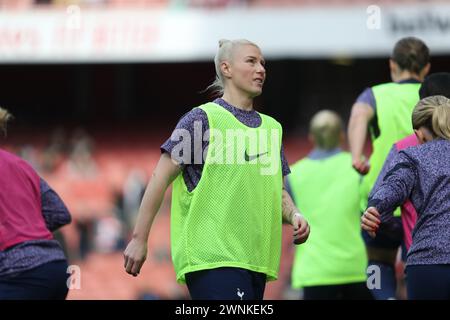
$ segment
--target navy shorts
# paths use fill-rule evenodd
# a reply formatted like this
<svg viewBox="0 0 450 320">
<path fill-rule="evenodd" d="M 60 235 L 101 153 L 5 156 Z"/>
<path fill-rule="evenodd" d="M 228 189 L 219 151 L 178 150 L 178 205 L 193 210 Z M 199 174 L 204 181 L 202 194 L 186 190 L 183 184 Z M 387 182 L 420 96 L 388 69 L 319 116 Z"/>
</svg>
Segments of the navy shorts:
<svg viewBox="0 0 450 320">
<path fill-rule="evenodd" d="M 0 277 L 0 300 L 63 300 L 66 298 L 68 291 L 67 280 L 69 276 L 66 272 L 68 266 L 66 260 L 62 261 L 55 261 L 44 264 L 32 269 L 16 274 L 4 276 Z"/>
<path fill-rule="evenodd" d="M 450 300 L 450 265 L 412 265 L 406 267 L 408 300 Z"/>
<path fill-rule="evenodd" d="M 372 295 L 367 287 L 366 282 L 360 282 L 356 283 L 352 283 L 336 285 L 324 285 L 305 287 L 303 289 L 303 299 L 306 300 L 373 300 Z"/>
<path fill-rule="evenodd" d="M 255 272 L 241 268 L 227 267 L 213 269 L 204 270 L 188 273 L 186 275 L 186 282 L 190 295 L 193 300 L 261 300 L 263 299 L 266 282 L 266 274 Z"/>
</svg>

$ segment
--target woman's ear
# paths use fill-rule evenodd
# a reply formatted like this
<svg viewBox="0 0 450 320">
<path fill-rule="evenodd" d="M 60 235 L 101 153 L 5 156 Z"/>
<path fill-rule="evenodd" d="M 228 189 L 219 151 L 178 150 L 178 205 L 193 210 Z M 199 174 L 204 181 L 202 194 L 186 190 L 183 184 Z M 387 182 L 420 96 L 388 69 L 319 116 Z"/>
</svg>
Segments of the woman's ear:
<svg viewBox="0 0 450 320">
<path fill-rule="evenodd" d="M 426 128 L 422 126 L 423 127 L 417 128 L 419 129 L 414 129 L 414 131 L 418 140 L 420 144 L 423 144 L 430 141 L 434 139 L 434 137 L 432 133 Z"/>
<path fill-rule="evenodd" d="M 427 75 L 429 73 L 431 66 L 430 62 L 429 64 L 428 62 L 427 64 L 421 71 L 419 75 L 423 80 Z"/>
<path fill-rule="evenodd" d="M 390 72 L 392 77 L 396 77 L 399 72 L 399 67 L 397 63 L 392 59 L 389 59 L 389 64 Z"/>
<path fill-rule="evenodd" d="M 228 61 L 223 61 L 220 65 L 221 73 L 222 71 L 223 76 L 227 78 L 231 78 L 231 66 Z"/>
<path fill-rule="evenodd" d="M 393 59 L 389 59 L 389 66 L 391 71 L 397 71 L 397 65 Z"/>
<path fill-rule="evenodd" d="M 422 144 L 426 142 L 424 138 L 423 132 L 422 132 L 419 127 L 419 129 L 414 129 L 414 132 L 418 140 L 419 144 Z"/>
</svg>

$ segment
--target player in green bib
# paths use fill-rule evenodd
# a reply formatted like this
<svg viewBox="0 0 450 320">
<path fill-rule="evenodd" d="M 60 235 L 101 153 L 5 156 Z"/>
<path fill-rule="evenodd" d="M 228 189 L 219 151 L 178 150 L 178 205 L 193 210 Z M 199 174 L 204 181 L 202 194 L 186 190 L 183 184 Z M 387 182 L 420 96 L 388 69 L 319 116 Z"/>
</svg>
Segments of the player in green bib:
<svg viewBox="0 0 450 320">
<path fill-rule="evenodd" d="M 419 39 L 412 37 L 400 39 L 395 45 L 390 62 L 391 77 L 393 82 L 382 84 L 366 89 L 358 98 L 352 109 L 348 130 L 348 134 L 353 166 L 358 172 L 364 175 L 361 186 L 361 202 L 360 209 L 363 213 L 367 206 L 368 196 L 378 176 L 391 147 L 396 142 L 413 133 L 410 119 L 413 108 L 419 100 L 419 88 L 430 68 L 429 59 L 429 50 L 425 43 Z M 396 214 L 397 218 L 393 220 L 391 236 L 380 233 L 376 239 L 370 238 L 365 231 L 363 235 L 367 247 L 369 259 L 369 266 L 375 266 L 380 269 L 381 277 L 381 288 L 376 288 L 371 291 L 376 299 L 394 299 L 396 295 L 395 263 L 398 250 L 402 240 L 402 228 L 399 209 Z M 372 144 L 372 153 L 368 162 L 363 157 L 363 150 L 369 130 Z"/>
<path fill-rule="evenodd" d="M 284 177 L 290 172 L 282 150 L 282 127 L 276 120 L 253 109 L 253 99 L 261 93 L 266 74 L 264 59 L 258 46 L 246 40 L 221 40 L 215 60 L 217 80 L 210 86 L 221 94 L 221 98 L 193 109 L 181 119 L 171 137 L 161 148 L 163 153 L 146 190 L 141 206 L 132 239 L 125 250 L 125 269 L 130 274 L 137 276 L 147 254 L 147 242 L 152 223 L 158 211 L 166 190 L 173 181 L 171 217 L 171 253 L 178 282 L 187 284 L 192 299 L 233 299 L 242 300 L 263 298 L 266 281 L 277 279 L 281 253 L 281 229 L 283 221 L 292 224 L 295 244 L 303 243 L 309 237 L 309 226 L 284 188 Z"/>
<path fill-rule="evenodd" d="M 366 285 L 367 256 L 360 230 L 359 216 L 360 218 L 359 203 L 360 198 L 359 187 L 360 176 L 352 167 L 351 156 L 349 152 L 345 152 L 339 147 L 345 138 L 342 121 L 335 112 L 324 110 L 316 114 L 311 120 L 309 137 L 315 148 L 305 157 L 292 166 L 288 182 L 291 195 L 314 231 L 304 246 L 300 246 L 296 249 L 291 279 L 293 288 L 303 288 L 303 299 L 307 300 L 342 299 L 371 299 L 372 297 Z"/>
</svg>

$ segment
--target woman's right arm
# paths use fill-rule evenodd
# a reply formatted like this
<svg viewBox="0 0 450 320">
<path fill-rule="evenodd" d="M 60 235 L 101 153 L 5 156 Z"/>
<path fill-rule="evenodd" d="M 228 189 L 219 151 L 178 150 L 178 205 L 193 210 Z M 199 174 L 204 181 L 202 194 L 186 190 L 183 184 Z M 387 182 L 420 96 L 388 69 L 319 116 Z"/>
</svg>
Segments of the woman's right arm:
<svg viewBox="0 0 450 320">
<path fill-rule="evenodd" d="M 124 265 L 126 272 L 134 276 L 138 275 L 147 255 L 147 243 L 150 230 L 155 217 L 160 207 L 166 191 L 169 186 L 173 181 L 181 172 L 181 167 L 175 164 L 168 153 L 163 153 L 155 169 L 147 186 L 139 211 L 132 238 L 124 252 Z"/>
</svg>

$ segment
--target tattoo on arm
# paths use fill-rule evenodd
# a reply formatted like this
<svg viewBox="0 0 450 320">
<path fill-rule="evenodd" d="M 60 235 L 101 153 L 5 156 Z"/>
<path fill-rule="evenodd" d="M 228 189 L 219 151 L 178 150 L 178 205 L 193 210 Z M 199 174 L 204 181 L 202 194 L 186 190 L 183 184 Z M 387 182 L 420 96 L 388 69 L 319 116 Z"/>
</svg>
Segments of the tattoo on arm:
<svg viewBox="0 0 450 320">
<path fill-rule="evenodd" d="M 287 223 L 291 223 L 294 213 L 299 211 L 294 204 L 293 200 L 283 186 L 282 197 L 282 211 L 283 221 Z"/>
</svg>

